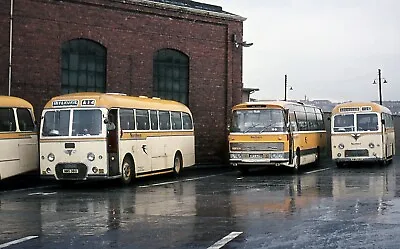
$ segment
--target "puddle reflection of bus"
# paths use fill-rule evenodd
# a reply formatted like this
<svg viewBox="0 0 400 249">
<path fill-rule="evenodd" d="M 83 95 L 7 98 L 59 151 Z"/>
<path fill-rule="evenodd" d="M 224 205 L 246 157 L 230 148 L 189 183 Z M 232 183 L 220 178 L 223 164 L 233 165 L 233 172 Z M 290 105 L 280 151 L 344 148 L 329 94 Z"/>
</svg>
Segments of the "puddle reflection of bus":
<svg viewBox="0 0 400 249">
<path fill-rule="evenodd" d="M 355 175 L 350 174 L 350 175 L 341 174 L 332 176 L 333 187 L 332 191 L 334 199 L 367 198 L 372 198 L 393 197 L 395 193 L 396 184 L 395 179 L 396 179 L 394 170 L 393 166 L 386 171 L 381 174 L 367 175 L 363 176 Z"/>
<path fill-rule="evenodd" d="M 278 184 L 270 184 L 268 183 L 264 186 L 262 185 L 258 188 L 247 189 L 235 195 L 232 195 L 232 203 L 234 210 L 235 216 L 260 216 L 272 213 L 286 215 L 290 215 L 297 212 L 300 212 L 304 209 L 312 207 L 319 197 L 318 180 L 319 178 L 315 175 L 303 175 L 295 176 L 286 182 L 284 180 Z"/>
<path fill-rule="evenodd" d="M 193 232 L 193 224 L 196 217 L 196 197 L 194 184 L 185 184 L 181 182 L 160 186 L 125 188 L 119 188 L 106 190 L 73 191 L 63 191 L 41 199 L 42 233 L 51 241 L 57 242 L 62 235 L 66 234 L 72 245 L 82 242 L 82 237 L 93 249 L 97 245 L 113 247 L 126 243 L 126 232 L 133 231 L 127 240 L 135 240 L 136 236 L 142 236 L 147 230 L 150 234 L 155 229 L 165 229 L 165 223 L 170 227 L 168 234 L 162 235 L 150 243 L 159 243 L 169 241 L 168 237 L 162 238 L 162 236 L 173 236 L 177 238 L 184 236 L 191 236 Z M 114 236 L 104 236 L 104 234 L 118 229 Z M 142 239 L 138 238 L 136 243 L 141 243 Z M 140 248 L 146 248 L 146 244 L 143 244 Z"/>
<path fill-rule="evenodd" d="M 394 219 L 393 214 L 397 217 L 397 213 L 394 203 L 396 192 L 396 175 L 394 167 L 389 167 L 383 172 L 379 174 L 376 173 L 362 176 L 358 175 L 334 175 L 332 178 L 333 187 L 332 192 L 334 201 L 339 208 L 336 210 L 337 214 L 342 216 L 342 212 L 350 213 L 349 211 L 362 214 L 365 219 L 372 219 L 378 222 L 390 222 Z M 341 205 L 346 205 L 345 209 Z M 389 215 L 382 215 L 384 214 L 391 214 Z"/>
</svg>

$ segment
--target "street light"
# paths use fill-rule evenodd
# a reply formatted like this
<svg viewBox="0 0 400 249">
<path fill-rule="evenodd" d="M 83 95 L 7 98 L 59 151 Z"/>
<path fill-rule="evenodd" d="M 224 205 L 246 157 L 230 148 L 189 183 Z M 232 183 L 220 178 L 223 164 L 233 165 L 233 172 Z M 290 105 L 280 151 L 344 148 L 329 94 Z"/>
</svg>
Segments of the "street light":
<svg viewBox="0 0 400 249">
<path fill-rule="evenodd" d="M 386 79 L 381 77 L 381 69 L 378 69 L 378 77 L 379 93 L 379 102 L 381 106 L 382 104 L 382 79 L 384 80 L 383 83 L 385 84 L 387 83 Z M 373 84 L 377 84 L 376 82 L 376 78 L 373 83 Z"/>
<path fill-rule="evenodd" d="M 244 47 L 250 47 L 254 44 L 253 43 L 249 43 L 245 41 L 240 42 L 240 41 L 237 40 L 237 36 L 238 35 L 234 34 L 232 36 L 232 42 L 233 42 L 235 47 L 238 48 L 241 46 Z"/>
<path fill-rule="evenodd" d="M 285 84 L 284 97 L 284 101 L 288 100 L 287 99 L 287 92 L 288 88 L 287 79 L 287 75 L 285 75 Z M 289 90 L 293 90 L 292 86 L 289 86 Z"/>
</svg>

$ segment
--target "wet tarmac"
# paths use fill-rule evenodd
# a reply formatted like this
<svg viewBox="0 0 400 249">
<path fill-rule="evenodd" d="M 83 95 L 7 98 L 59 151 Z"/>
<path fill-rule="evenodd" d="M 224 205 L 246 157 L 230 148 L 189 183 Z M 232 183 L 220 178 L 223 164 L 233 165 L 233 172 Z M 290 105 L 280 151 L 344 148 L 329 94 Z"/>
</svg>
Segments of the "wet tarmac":
<svg viewBox="0 0 400 249">
<path fill-rule="evenodd" d="M 376 165 L 359 165 L 338 169 L 329 160 L 325 161 L 318 167 L 308 167 L 295 174 L 288 170 L 279 169 L 255 170 L 246 175 L 242 175 L 228 167 L 211 167 L 188 170 L 178 179 L 170 175 L 142 179 L 125 188 L 114 182 L 100 182 L 62 186 L 53 182 L 27 183 L 21 188 L 9 182 L 0 186 L 0 248 L 136 248 L 309 248 L 400 248 L 400 204 L 399 193 L 400 157 L 396 157 L 391 165 L 382 168 Z"/>
</svg>

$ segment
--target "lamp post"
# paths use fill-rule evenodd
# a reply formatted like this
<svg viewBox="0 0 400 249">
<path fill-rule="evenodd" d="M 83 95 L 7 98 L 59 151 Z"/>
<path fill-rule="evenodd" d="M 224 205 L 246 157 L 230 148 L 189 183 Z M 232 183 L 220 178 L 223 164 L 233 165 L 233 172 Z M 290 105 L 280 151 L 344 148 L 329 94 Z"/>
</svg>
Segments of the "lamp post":
<svg viewBox="0 0 400 249">
<path fill-rule="evenodd" d="M 381 69 L 378 69 L 378 79 L 379 95 L 379 102 L 381 106 L 382 104 L 382 84 Z M 384 80 L 383 83 L 386 84 L 387 82 L 385 78 L 384 78 L 382 79 Z M 373 84 L 377 84 L 376 82 L 376 78 L 373 83 Z"/>
<path fill-rule="evenodd" d="M 288 88 L 287 79 L 287 75 L 285 75 L 285 81 L 283 82 L 285 82 L 284 97 L 284 101 L 287 101 L 287 92 Z M 293 90 L 294 89 L 290 86 L 289 90 Z"/>
</svg>

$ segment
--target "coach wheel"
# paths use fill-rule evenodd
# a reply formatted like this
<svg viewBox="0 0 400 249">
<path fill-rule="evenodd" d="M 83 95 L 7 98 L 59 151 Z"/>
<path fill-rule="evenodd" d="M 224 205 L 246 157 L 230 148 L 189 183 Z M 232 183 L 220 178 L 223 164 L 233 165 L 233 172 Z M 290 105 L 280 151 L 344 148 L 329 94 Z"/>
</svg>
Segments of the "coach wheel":
<svg viewBox="0 0 400 249">
<path fill-rule="evenodd" d="M 176 154 L 174 158 L 173 169 L 174 175 L 178 176 L 178 174 L 179 176 L 182 170 L 182 156 L 181 158 L 180 154 Z"/>
<path fill-rule="evenodd" d="M 128 185 L 132 180 L 134 172 L 134 165 L 132 161 L 129 157 L 125 157 L 122 164 L 122 175 L 121 180 L 123 184 Z"/>
</svg>

